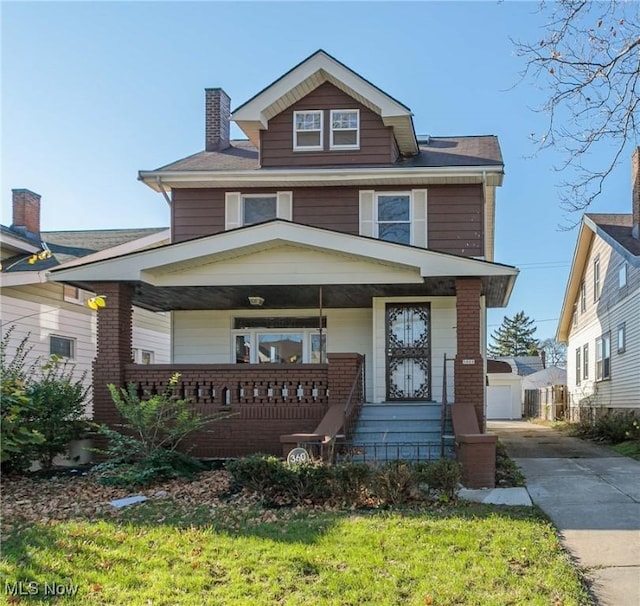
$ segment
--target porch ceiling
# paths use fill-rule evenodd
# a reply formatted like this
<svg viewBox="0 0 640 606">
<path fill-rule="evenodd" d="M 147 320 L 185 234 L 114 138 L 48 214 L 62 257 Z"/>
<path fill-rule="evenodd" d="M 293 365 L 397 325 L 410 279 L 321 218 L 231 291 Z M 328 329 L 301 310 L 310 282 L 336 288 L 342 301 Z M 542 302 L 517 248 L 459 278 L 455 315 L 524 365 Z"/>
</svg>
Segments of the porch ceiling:
<svg viewBox="0 0 640 606">
<path fill-rule="evenodd" d="M 255 309 L 249 303 L 248 296 L 261 296 L 264 300 L 263 309 L 301 309 L 318 307 L 320 285 L 268 285 L 160 287 L 136 281 L 133 304 L 138 306 L 156 311 L 191 310 Z M 420 284 L 352 284 L 322 285 L 322 303 L 324 308 L 369 308 L 373 297 L 446 296 L 456 296 L 455 277 L 427 278 Z M 481 277 L 488 307 L 504 307 L 505 292 L 510 289 L 508 276 Z M 85 283 L 77 285 L 99 292 L 99 283 L 89 284 Z"/>
</svg>

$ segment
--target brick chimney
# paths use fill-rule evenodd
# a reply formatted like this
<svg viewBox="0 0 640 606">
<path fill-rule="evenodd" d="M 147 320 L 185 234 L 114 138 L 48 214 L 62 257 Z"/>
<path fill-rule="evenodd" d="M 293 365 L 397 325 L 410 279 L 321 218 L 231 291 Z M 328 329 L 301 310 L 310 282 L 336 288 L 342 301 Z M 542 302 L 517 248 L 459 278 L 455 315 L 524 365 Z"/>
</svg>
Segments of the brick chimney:
<svg viewBox="0 0 640 606">
<path fill-rule="evenodd" d="M 636 147 L 632 157 L 632 236 L 640 241 L 640 147 Z"/>
<path fill-rule="evenodd" d="M 40 206 L 41 196 L 27 189 L 12 189 L 13 211 L 13 222 L 11 226 L 12 229 L 32 238 L 40 239 Z"/>
<path fill-rule="evenodd" d="M 230 97 L 220 88 L 205 89 L 205 147 L 206 151 L 220 151 L 229 147 L 230 135 Z"/>
</svg>

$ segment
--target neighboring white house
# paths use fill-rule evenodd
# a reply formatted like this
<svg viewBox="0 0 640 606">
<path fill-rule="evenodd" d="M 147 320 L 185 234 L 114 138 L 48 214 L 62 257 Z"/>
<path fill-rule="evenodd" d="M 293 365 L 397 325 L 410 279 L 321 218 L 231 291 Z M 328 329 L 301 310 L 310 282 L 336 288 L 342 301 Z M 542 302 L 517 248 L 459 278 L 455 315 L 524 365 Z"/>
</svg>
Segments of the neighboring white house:
<svg viewBox="0 0 640 606">
<path fill-rule="evenodd" d="M 94 293 L 47 280 L 49 270 L 54 267 L 73 266 L 78 259 L 95 260 L 161 245 L 170 241 L 169 228 L 40 232 L 40 196 L 26 189 L 14 189 L 13 194 L 13 221 L 10 227 L 0 226 L 0 253 L 2 261 L 0 304 L 0 331 L 3 335 L 13 326 L 8 348 L 9 356 L 28 334 L 31 351 L 26 363 L 48 358 L 50 354 L 59 354 L 73 362 L 78 373 L 87 372 L 87 385 L 91 385 L 91 366 L 96 353 L 96 313 L 84 304 Z M 157 313 L 134 307 L 133 334 L 133 357 L 137 363 L 170 363 L 170 313 Z M 50 256 L 30 263 L 28 259 L 44 250 L 50 251 Z"/>
<path fill-rule="evenodd" d="M 593 411 L 640 409 L 640 148 L 636 148 L 632 160 L 633 193 L 632 214 L 584 214 L 579 233 L 557 333 L 557 341 L 567 343 L 567 381 L 572 418 L 577 418 L 584 409 Z"/>
</svg>

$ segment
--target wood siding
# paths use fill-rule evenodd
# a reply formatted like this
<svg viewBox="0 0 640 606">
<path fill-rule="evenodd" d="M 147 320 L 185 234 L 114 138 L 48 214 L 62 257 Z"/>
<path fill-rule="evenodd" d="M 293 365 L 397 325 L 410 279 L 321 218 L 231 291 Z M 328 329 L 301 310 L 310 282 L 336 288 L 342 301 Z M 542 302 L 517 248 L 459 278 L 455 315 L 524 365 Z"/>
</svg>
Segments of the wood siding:
<svg viewBox="0 0 640 606">
<path fill-rule="evenodd" d="M 591 246 L 583 277 L 586 288 L 586 310 L 581 312 L 580 289 L 577 296 L 577 324 L 571 326 L 568 342 L 567 359 L 567 381 L 569 393 L 569 402 L 572 407 L 580 405 L 599 408 L 640 408 L 640 313 L 640 268 L 628 265 L 627 285 L 620 288 L 618 282 L 618 271 L 623 261 L 623 257 L 616 252 L 602 239 L 596 235 Z M 603 381 L 595 381 L 596 353 L 596 339 L 609 332 L 611 340 L 611 378 Z M 579 384 L 576 375 L 576 348 L 581 349 L 581 367 L 583 364 L 583 346 L 588 344 L 588 379 L 585 380 L 581 368 Z M 597 256 L 600 261 L 601 296 L 596 303 L 594 300 L 593 261 Z M 626 345 L 624 352 L 619 352 L 617 344 L 618 326 L 625 323 Z"/>
<path fill-rule="evenodd" d="M 435 185 L 427 188 L 428 249 L 468 256 L 483 257 L 485 248 L 484 233 L 484 204 L 482 186 L 478 185 Z M 302 187 L 293 189 L 293 222 L 357 235 L 359 231 L 359 198 L 360 186 L 336 187 Z M 225 189 L 208 188 L 204 189 L 175 189 L 173 193 L 172 216 L 172 235 L 174 243 L 223 232 L 225 225 Z M 242 194 L 263 193 L 276 193 L 280 188 L 248 188 L 243 190 Z M 377 187 L 374 191 L 411 191 L 412 185 L 404 187 Z M 425 186 L 415 186 L 424 190 Z"/>
<path fill-rule="evenodd" d="M 384 126 L 381 117 L 330 83 L 326 82 L 299 101 L 271 119 L 268 124 L 268 129 L 261 132 L 260 155 L 262 167 L 336 166 L 389 164 L 397 159 L 397 151 L 392 128 Z M 330 113 L 331 109 L 360 109 L 360 150 L 330 150 Z M 323 110 L 323 143 L 324 151 L 293 151 L 293 112 L 302 110 Z"/>
</svg>

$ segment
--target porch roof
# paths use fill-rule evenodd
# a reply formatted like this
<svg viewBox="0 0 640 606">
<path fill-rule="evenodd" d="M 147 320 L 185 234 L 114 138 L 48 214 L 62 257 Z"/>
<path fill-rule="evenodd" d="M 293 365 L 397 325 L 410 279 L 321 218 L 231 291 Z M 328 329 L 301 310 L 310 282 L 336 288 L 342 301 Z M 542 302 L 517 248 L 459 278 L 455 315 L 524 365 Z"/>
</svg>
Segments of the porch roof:
<svg viewBox="0 0 640 606">
<path fill-rule="evenodd" d="M 518 271 L 514 267 L 461 256 L 278 220 L 274 220 L 209 236 L 52 271 L 50 279 L 90 288 L 99 293 L 99 282 L 129 282 L 135 285 L 134 305 L 157 310 L 188 309 L 240 309 L 249 307 L 248 296 L 262 296 L 265 301 L 265 308 L 302 308 L 317 306 L 319 286 L 323 286 L 323 304 L 327 307 L 369 307 L 373 296 L 454 296 L 456 278 L 477 277 L 481 279 L 488 308 L 507 305 Z"/>
</svg>

